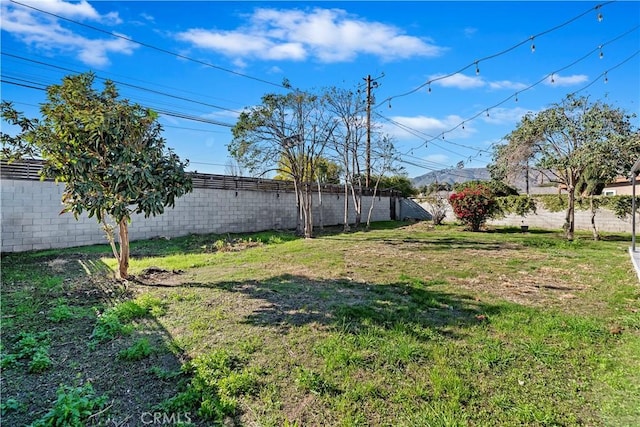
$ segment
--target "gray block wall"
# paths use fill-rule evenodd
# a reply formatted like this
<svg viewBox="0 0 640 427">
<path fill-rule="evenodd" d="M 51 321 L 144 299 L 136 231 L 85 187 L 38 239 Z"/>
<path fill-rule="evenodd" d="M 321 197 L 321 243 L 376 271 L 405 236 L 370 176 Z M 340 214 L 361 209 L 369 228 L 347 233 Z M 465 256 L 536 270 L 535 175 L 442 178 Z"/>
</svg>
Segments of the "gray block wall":
<svg viewBox="0 0 640 427">
<path fill-rule="evenodd" d="M 146 218 L 142 215 L 133 215 L 129 231 L 131 241 L 162 236 L 171 238 L 190 234 L 251 232 L 273 229 L 295 229 L 296 223 L 295 193 L 289 192 L 261 191 L 195 188 L 192 192 L 178 199 L 174 208 L 167 208 L 162 215 Z M 1 223 L 0 236 L 2 252 L 10 252 L 79 246 L 106 243 L 106 238 L 96 219 L 81 215 L 77 220 L 69 213 L 59 214 L 62 209 L 61 197 L 64 186 L 50 181 L 2 179 L 0 195 L 0 209 Z M 342 224 L 344 214 L 344 194 L 323 194 L 322 216 L 324 225 Z M 390 197 L 375 197 L 372 221 L 390 220 Z M 314 196 L 314 222 L 318 225 L 320 218 L 320 209 L 317 195 Z M 363 221 L 365 221 L 372 197 L 363 197 Z M 352 224 L 355 220 L 355 213 L 350 199 L 349 220 Z"/>
<path fill-rule="evenodd" d="M 516 226 L 527 225 L 533 228 L 550 229 L 562 229 L 565 217 L 565 212 L 551 212 L 541 207 L 538 207 L 536 214 L 523 217 L 513 214 L 508 215 L 504 218 L 490 220 L 487 224 L 498 226 Z M 620 232 L 631 233 L 632 227 L 631 216 L 624 220 L 619 219 L 612 211 L 605 209 L 598 209 L 595 221 L 598 230 L 604 232 Z M 575 226 L 576 230 L 591 230 L 591 216 L 590 212 L 581 210 L 575 210 Z M 451 208 L 449 207 L 445 221 L 450 222 L 455 222 L 456 218 Z M 420 203 L 427 210 L 429 209 L 428 204 Z M 640 215 L 636 215 L 637 221 L 640 222 Z"/>
</svg>

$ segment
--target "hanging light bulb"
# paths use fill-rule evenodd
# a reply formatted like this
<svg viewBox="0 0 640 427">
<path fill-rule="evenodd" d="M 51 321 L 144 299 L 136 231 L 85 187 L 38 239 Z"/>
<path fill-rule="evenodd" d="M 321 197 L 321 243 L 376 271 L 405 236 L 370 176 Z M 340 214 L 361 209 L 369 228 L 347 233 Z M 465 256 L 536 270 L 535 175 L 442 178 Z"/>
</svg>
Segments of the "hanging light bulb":
<svg viewBox="0 0 640 427">
<path fill-rule="evenodd" d="M 463 121 L 462 123 L 462 129 L 464 130 L 465 129 L 465 125 Z"/>
<path fill-rule="evenodd" d="M 428 89 L 428 93 L 431 93 L 432 91 L 430 84 L 429 82 Z"/>
<path fill-rule="evenodd" d="M 391 108 L 391 103 L 389 99 L 388 104 L 388 108 L 391 109 L 392 107 Z"/>
<path fill-rule="evenodd" d="M 534 37 L 532 36 L 530 37 L 531 43 L 531 52 L 534 53 L 536 48 L 535 44 L 534 43 Z"/>
<path fill-rule="evenodd" d="M 604 83 L 607 84 L 608 82 L 607 72 L 605 72 L 604 75 Z"/>
<path fill-rule="evenodd" d="M 602 22 L 603 18 L 603 17 L 602 13 L 598 13 L 597 17 L 598 21 L 598 22 Z"/>
<path fill-rule="evenodd" d="M 600 51 L 599 53 L 599 57 L 601 60 L 604 56 L 602 49 L 602 45 L 599 46 Z"/>
<path fill-rule="evenodd" d="M 486 117 L 487 117 L 491 116 L 489 115 L 489 111 L 487 108 L 486 113 Z"/>
<path fill-rule="evenodd" d="M 475 69 L 476 75 L 479 75 L 480 72 L 477 60 L 475 63 L 476 67 L 476 71 Z"/>
<path fill-rule="evenodd" d="M 551 83 L 555 83 L 554 74 L 551 74 Z"/>
<path fill-rule="evenodd" d="M 445 139 L 445 135 L 443 131 L 442 136 L 443 141 Z"/>
<path fill-rule="evenodd" d="M 515 97 L 515 101 L 517 104 L 518 100 L 518 94 L 516 91 Z"/>
</svg>

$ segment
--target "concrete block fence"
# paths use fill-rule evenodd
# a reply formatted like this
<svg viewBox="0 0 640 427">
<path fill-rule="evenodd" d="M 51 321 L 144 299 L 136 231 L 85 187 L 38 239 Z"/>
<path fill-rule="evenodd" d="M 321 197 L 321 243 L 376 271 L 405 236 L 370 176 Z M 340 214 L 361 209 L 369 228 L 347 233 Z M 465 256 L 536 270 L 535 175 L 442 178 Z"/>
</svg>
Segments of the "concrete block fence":
<svg viewBox="0 0 640 427">
<path fill-rule="evenodd" d="M 133 215 L 130 227 L 130 237 L 131 241 L 158 237 L 169 238 L 191 234 L 252 232 L 273 229 L 295 229 L 297 212 L 294 193 L 290 191 L 204 188 L 196 188 L 192 192 L 178 199 L 174 208 L 167 208 L 162 215 L 146 218 L 142 215 Z M 61 195 L 65 185 L 31 179 L 12 179 L 3 174 L 0 194 L 1 236 L 1 252 L 14 252 L 107 243 L 104 233 L 95 219 L 82 215 L 77 220 L 69 213 L 60 214 L 62 208 Z M 344 196 L 334 190 L 323 195 L 322 217 L 324 225 L 342 224 L 344 212 Z M 399 212 L 399 203 L 394 195 L 375 196 L 372 221 L 390 220 L 393 212 Z M 363 216 L 365 220 L 373 196 L 363 196 Z M 314 222 L 318 225 L 320 218 L 317 193 L 314 199 Z M 349 220 L 352 224 L 355 220 L 355 213 L 350 199 Z"/>
<path fill-rule="evenodd" d="M 501 226 L 516 226 L 527 225 L 532 228 L 548 229 L 553 230 L 558 229 L 562 229 L 565 217 L 565 212 L 551 212 L 539 206 L 535 214 L 522 217 L 514 214 L 510 214 L 503 218 L 488 221 L 488 225 Z M 631 216 L 624 220 L 618 219 L 613 212 L 607 209 L 598 209 L 595 221 L 598 230 L 604 232 L 620 232 L 631 233 L 632 227 Z M 576 230 L 591 230 L 591 215 L 589 211 L 579 210 L 575 210 L 575 226 Z M 445 219 L 446 222 L 454 222 L 457 220 L 450 206 Z M 420 205 L 429 211 L 428 204 L 421 202 Z M 640 223 L 640 214 L 635 217 Z"/>
</svg>

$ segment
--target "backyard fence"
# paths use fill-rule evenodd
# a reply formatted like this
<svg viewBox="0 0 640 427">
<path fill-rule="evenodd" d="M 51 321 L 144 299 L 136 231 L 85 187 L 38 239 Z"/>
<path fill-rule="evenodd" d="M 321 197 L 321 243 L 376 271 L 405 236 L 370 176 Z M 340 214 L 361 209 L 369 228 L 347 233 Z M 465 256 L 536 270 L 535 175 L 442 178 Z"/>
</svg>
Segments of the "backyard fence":
<svg viewBox="0 0 640 427">
<path fill-rule="evenodd" d="M 273 229 L 295 229 L 297 222 L 296 196 L 291 182 L 265 179 L 196 173 L 191 173 L 194 191 L 176 200 L 175 208 L 167 208 L 162 215 L 146 218 L 142 215 L 133 214 L 129 238 L 136 240 L 158 237 L 169 238 L 191 234 L 252 232 Z M 0 163 L 1 252 L 15 252 L 40 249 L 59 248 L 106 243 L 104 234 L 96 220 L 81 214 L 77 221 L 71 213 L 60 214 L 62 208 L 61 197 L 65 184 L 40 179 L 41 161 L 30 160 L 10 164 Z M 344 187 L 337 185 L 321 185 L 322 202 L 321 206 L 315 184 L 310 184 L 314 190 L 313 215 L 315 225 L 335 225 L 344 223 Z M 378 191 L 374 198 L 372 190 L 366 189 L 362 199 L 363 221 L 373 203 L 372 221 L 391 220 L 401 216 L 398 193 L 394 191 Z M 352 224 L 355 220 L 355 210 L 349 197 L 348 220 Z"/>
</svg>

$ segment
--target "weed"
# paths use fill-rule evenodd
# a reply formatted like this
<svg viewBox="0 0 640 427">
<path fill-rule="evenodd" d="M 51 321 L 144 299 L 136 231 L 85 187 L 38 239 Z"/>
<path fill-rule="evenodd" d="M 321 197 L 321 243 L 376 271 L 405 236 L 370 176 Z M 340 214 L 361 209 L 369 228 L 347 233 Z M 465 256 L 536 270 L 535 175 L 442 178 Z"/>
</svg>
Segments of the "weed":
<svg viewBox="0 0 640 427">
<path fill-rule="evenodd" d="M 256 372 L 243 368 L 240 358 L 224 350 L 217 350 L 200 356 L 183 366 L 183 370 L 191 374 L 192 378 L 184 391 L 160 404 L 160 409 L 168 411 L 181 412 L 197 411 L 198 415 L 204 419 L 219 423 L 226 417 L 234 414 L 237 410 L 237 397 L 247 394 L 253 394 L 258 392 L 259 388 L 258 376 Z"/>
<path fill-rule="evenodd" d="M 335 395 L 340 391 L 332 384 L 328 381 L 320 374 L 310 369 L 302 367 L 297 368 L 295 380 L 298 385 L 304 390 L 317 394 L 326 394 Z"/>
<path fill-rule="evenodd" d="M 130 322 L 152 315 L 162 315 L 165 311 L 164 305 L 160 299 L 152 297 L 148 295 L 144 295 L 136 299 L 123 302 L 106 310 L 103 314 L 99 316 L 93 331 L 89 345 L 92 349 L 100 342 L 111 340 L 120 335 L 127 335 L 134 329 Z"/>
<path fill-rule="evenodd" d="M 55 323 L 59 323 L 76 317 L 73 311 L 66 303 L 66 299 L 62 298 L 58 298 L 57 302 L 54 308 L 50 310 L 48 318 Z"/>
<path fill-rule="evenodd" d="M 19 401 L 13 398 L 10 398 L 0 402 L 0 415 L 4 415 L 10 412 L 18 411 L 22 406 Z"/>
<path fill-rule="evenodd" d="M 57 398 L 53 407 L 44 416 L 33 423 L 33 427 L 57 426 L 76 427 L 84 426 L 88 418 L 95 412 L 104 408 L 108 399 L 107 396 L 96 396 L 93 387 L 90 383 L 86 383 L 82 386 L 74 387 L 62 385 L 57 389 Z"/>
<path fill-rule="evenodd" d="M 32 373 L 40 373 L 48 369 L 52 366 L 52 362 L 49 356 L 48 349 L 44 347 L 40 347 L 32 354 L 28 369 Z"/>
<path fill-rule="evenodd" d="M 153 346 L 149 342 L 148 338 L 141 338 L 132 345 L 126 349 L 122 350 L 118 353 L 118 358 L 122 360 L 129 361 L 136 361 L 141 360 L 151 355 L 155 350 Z"/>
</svg>

